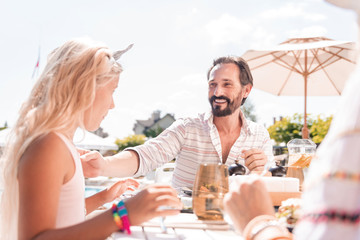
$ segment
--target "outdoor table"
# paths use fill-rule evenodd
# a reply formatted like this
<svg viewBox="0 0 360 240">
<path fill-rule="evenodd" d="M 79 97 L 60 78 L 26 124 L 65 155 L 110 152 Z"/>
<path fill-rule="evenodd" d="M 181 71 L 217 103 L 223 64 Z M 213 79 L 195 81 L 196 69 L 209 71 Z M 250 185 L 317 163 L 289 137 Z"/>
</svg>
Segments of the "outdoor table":
<svg viewBox="0 0 360 240">
<path fill-rule="evenodd" d="M 164 222 L 167 229 L 166 233 L 163 233 L 160 224 L 160 218 L 155 218 L 139 226 L 131 226 L 131 235 L 119 232 L 114 233 L 107 239 L 145 239 L 150 240 L 161 239 L 165 240 L 170 239 L 179 239 L 213 240 L 222 239 L 220 240 L 235 239 L 239 240 L 243 239 L 240 235 L 236 233 L 232 227 L 224 221 L 203 221 L 197 220 L 197 218 L 194 214 L 184 213 L 180 213 L 179 215 L 166 217 L 165 222 Z"/>
</svg>

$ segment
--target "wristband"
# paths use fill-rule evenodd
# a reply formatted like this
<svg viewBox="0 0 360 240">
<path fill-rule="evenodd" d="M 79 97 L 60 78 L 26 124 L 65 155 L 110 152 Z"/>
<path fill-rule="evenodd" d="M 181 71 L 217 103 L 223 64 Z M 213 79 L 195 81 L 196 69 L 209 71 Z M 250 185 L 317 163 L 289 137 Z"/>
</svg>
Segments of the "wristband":
<svg viewBox="0 0 360 240">
<path fill-rule="evenodd" d="M 274 233 L 273 236 L 269 236 L 267 239 L 275 240 L 276 239 L 292 239 L 292 235 L 280 224 L 274 216 L 268 215 L 262 215 L 257 217 L 256 217 L 249 222 L 245 228 L 243 233 L 246 240 L 254 240 L 259 233 L 269 227 L 274 227 L 278 228 L 279 231 L 280 229 L 280 233 Z"/>
<path fill-rule="evenodd" d="M 114 203 L 112 206 L 112 212 L 113 218 L 115 222 L 119 229 L 119 231 L 123 232 L 124 229 L 122 220 L 121 219 L 118 213 L 117 209 L 118 209 L 116 204 Z"/>
<path fill-rule="evenodd" d="M 121 200 L 117 205 L 117 212 L 120 217 L 122 221 L 123 226 L 123 230 L 126 230 L 129 235 L 131 234 L 130 225 L 131 227 L 128 217 L 128 213 L 123 201 Z"/>
</svg>

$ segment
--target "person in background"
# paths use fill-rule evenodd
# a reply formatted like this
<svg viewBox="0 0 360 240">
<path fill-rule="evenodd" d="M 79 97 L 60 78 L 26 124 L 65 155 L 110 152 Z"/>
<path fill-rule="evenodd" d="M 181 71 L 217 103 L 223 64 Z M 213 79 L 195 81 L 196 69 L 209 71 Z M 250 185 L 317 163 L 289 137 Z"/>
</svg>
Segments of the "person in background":
<svg viewBox="0 0 360 240">
<path fill-rule="evenodd" d="M 294 236 L 290 235 L 285 228 L 279 225 L 274 216 L 274 211 L 267 193 L 261 180 L 257 179 L 234 188 L 224 197 L 224 207 L 229 214 L 238 230 L 242 233 L 245 238 L 254 240 L 259 239 L 263 240 L 268 239 L 313 239 L 335 240 L 342 239 L 350 240 L 360 239 L 360 147 L 360 96 L 359 92 L 360 86 L 360 65 L 357 64 L 355 71 L 347 82 L 341 97 L 339 106 L 327 135 L 316 153 L 317 158 L 311 162 L 308 176 L 305 182 L 305 190 L 302 196 L 302 209 L 303 215 L 297 223 L 294 232 Z M 358 21 L 360 14 L 360 2 L 356 0 L 326 0 L 338 6 L 355 10 L 358 15 Z"/>
<path fill-rule="evenodd" d="M 157 137 L 149 140 L 143 145 L 128 149 L 113 156 L 104 158 L 97 152 L 93 152 L 83 155 L 82 159 L 85 175 L 91 177 L 100 175 L 107 176 L 137 176 L 142 175 L 176 158 L 176 163 L 172 181 L 173 187 L 192 187 L 198 166 L 205 163 L 215 163 L 232 164 L 237 160 L 251 171 L 262 171 L 267 161 L 273 158 L 272 147 L 268 132 L 264 127 L 245 118 L 240 108 L 250 93 L 253 85 L 253 79 L 248 65 L 243 58 L 230 56 L 216 59 L 207 74 L 208 84 L 208 97 L 212 112 L 202 113 L 198 117 L 179 119 Z"/>
<path fill-rule="evenodd" d="M 1 239 L 53 239 L 104 239 L 112 233 L 119 230 L 130 232 L 130 225 L 136 225 L 156 216 L 163 216 L 176 214 L 180 211 L 174 209 L 160 210 L 160 206 L 170 206 L 179 209 L 181 204 L 177 197 L 175 190 L 168 186 L 150 186 L 126 201 L 121 201 L 103 213 L 85 221 L 85 213 L 94 209 L 105 201 L 111 201 L 130 185 L 138 185 L 133 180 L 125 180 L 118 183 L 107 191 L 85 201 L 84 196 L 85 187 L 82 167 L 79 155 L 72 141 L 75 130 L 79 127 L 92 132 L 98 128 L 110 109 L 114 108 L 113 94 L 118 85 L 119 77 L 123 67 L 114 60 L 120 57 L 121 51 L 112 53 L 105 45 L 82 39 L 76 39 L 67 42 L 52 52 L 49 56 L 44 70 L 33 88 L 29 98 L 22 107 L 2 158 L 4 162 L 4 191 L 2 195 L 0 233 Z"/>
</svg>

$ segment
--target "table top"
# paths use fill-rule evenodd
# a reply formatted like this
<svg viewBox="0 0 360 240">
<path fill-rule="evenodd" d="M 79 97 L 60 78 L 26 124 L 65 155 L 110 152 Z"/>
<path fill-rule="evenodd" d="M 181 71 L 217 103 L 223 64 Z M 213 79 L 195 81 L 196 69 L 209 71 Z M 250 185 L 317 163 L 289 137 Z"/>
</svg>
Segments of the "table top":
<svg viewBox="0 0 360 240">
<path fill-rule="evenodd" d="M 235 239 L 240 240 L 243 238 L 233 230 L 232 226 L 223 221 L 203 221 L 197 220 L 197 218 L 194 214 L 182 213 L 175 216 L 166 217 L 164 223 L 167 228 L 166 232 L 163 232 L 160 226 L 160 218 L 155 218 L 139 226 L 131 226 L 132 235 L 118 232 L 113 234 L 109 239 L 146 239 L 151 240 L 160 239 L 164 240 L 171 239 L 182 239 L 211 240 L 222 239 L 220 240 Z"/>
</svg>

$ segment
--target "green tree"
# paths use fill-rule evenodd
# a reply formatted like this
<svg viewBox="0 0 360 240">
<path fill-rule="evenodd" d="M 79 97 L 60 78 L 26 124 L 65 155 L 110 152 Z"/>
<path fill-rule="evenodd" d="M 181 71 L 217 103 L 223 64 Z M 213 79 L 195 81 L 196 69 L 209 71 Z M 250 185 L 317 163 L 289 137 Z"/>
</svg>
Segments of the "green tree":
<svg viewBox="0 0 360 240">
<path fill-rule="evenodd" d="M 333 118 L 333 116 L 332 115 L 328 117 L 323 118 L 319 115 L 318 115 L 316 120 L 313 121 L 313 124 L 310 129 L 310 135 L 314 143 L 319 144 L 322 142 L 328 131 Z"/>
<path fill-rule="evenodd" d="M 245 102 L 241 108 L 241 109 L 245 116 L 247 118 L 254 122 L 258 121 L 257 120 L 257 117 L 254 112 L 255 112 L 255 107 L 252 102 L 248 97 Z"/>
<path fill-rule="evenodd" d="M 274 140 L 278 144 L 282 143 L 286 143 L 292 139 L 297 138 L 302 138 L 301 134 L 301 130 L 303 126 L 303 115 L 301 114 L 295 114 L 291 117 L 285 117 L 283 118 L 279 121 L 277 121 L 271 126 L 268 129 L 270 136 L 270 138 Z M 309 129 L 310 129 L 313 123 L 313 122 L 309 117 L 308 124 Z"/>
<path fill-rule="evenodd" d="M 115 143 L 119 146 L 118 151 L 121 151 L 128 147 L 132 147 L 140 145 L 145 143 L 146 139 L 146 136 L 144 135 L 130 135 L 122 139 L 116 139 Z"/>
<path fill-rule="evenodd" d="M 8 125 L 6 121 L 3 127 L 0 127 L 0 131 L 5 129 L 8 128 Z"/>
<path fill-rule="evenodd" d="M 303 114 L 295 114 L 291 117 L 287 117 L 283 118 L 279 121 L 277 121 L 271 126 L 268 129 L 270 136 L 277 144 L 286 143 L 292 139 L 297 138 L 302 138 L 301 131 L 303 124 Z M 323 118 L 320 114 L 314 119 L 308 116 L 308 127 L 310 131 L 310 137 L 315 144 L 320 144 L 326 135 L 330 126 L 333 116 Z"/>
<path fill-rule="evenodd" d="M 160 127 L 155 128 L 157 129 L 149 129 L 145 130 L 144 134 L 145 134 L 146 137 L 150 138 L 154 138 L 160 134 L 162 132 L 163 132 L 164 129 Z"/>
</svg>

